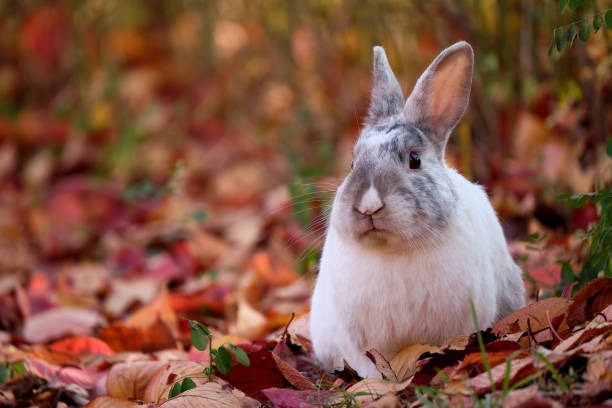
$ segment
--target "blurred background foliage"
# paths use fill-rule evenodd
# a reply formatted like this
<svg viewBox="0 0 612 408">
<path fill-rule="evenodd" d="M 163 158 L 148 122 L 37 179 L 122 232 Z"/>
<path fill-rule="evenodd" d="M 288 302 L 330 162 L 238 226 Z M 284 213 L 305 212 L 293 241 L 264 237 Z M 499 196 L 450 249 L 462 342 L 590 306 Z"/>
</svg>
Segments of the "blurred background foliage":
<svg viewBox="0 0 612 408">
<path fill-rule="evenodd" d="M 164 225 L 204 224 L 209 242 L 199 243 L 198 270 L 217 265 L 221 246 L 247 240 L 249 249 L 264 249 L 289 262 L 296 256 L 314 266 L 313 236 L 321 238 L 324 215 L 323 205 L 349 167 L 352 144 L 357 136 L 369 97 L 372 46 L 383 44 L 406 96 L 420 73 L 443 47 L 461 39 L 470 42 L 475 49 L 476 67 L 469 110 L 451 139 L 447 160 L 469 178 L 485 185 L 511 239 L 519 239 L 542 229 L 565 232 L 585 227 L 598 216 L 590 204 L 571 214 L 553 199 L 557 194 L 592 191 L 596 183 L 609 180 L 609 160 L 605 154 L 605 141 L 612 133 L 612 39 L 606 27 L 564 52 L 547 56 L 554 29 L 610 8 L 606 1 L 586 1 L 561 15 L 557 1 L 512 0 L 362 1 L 319 0 L 127 1 L 108 0 L 10 1 L 0 2 L 0 216 L 4 269 L 30 270 L 32 264 L 70 257 L 99 259 L 146 241 L 148 249 L 166 248 L 168 233 L 139 238 L 137 228 Z M 251 230 L 232 232 L 226 217 L 244 220 Z"/>
</svg>

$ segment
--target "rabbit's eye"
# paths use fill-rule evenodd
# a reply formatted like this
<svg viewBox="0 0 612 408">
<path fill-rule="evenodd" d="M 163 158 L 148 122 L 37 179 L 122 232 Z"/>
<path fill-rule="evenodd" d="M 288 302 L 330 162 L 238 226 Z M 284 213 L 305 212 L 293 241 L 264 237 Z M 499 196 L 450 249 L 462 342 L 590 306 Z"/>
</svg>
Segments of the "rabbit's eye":
<svg viewBox="0 0 612 408">
<path fill-rule="evenodd" d="M 351 160 L 351 163 L 350 166 L 352 170 L 354 166 L 354 160 Z"/>
<path fill-rule="evenodd" d="M 414 152 L 411 152 L 409 156 L 409 165 L 410 169 L 416 169 L 420 168 L 421 162 L 420 158 L 418 153 Z"/>
</svg>

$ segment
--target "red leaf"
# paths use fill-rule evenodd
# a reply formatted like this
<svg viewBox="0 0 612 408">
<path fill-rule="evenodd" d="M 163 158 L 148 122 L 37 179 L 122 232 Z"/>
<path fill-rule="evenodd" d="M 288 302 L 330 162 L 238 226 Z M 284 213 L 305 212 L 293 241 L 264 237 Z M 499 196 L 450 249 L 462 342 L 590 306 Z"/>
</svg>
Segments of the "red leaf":
<svg viewBox="0 0 612 408">
<path fill-rule="evenodd" d="M 92 353 L 93 354 L 114 354 L 113 350 L 102 340 L 92 337 L 71 337 L 54 343 L 49 347 L 55 351 L 60 351 L 72 354 Z"/>
<path fill-rule="evenodd" d="M 267 388 L 276 387 L 283 387 L 284 383 L 284 378 L 273 357 L 271 352 L 267 349 L 261 349 L 261 350 L 248 354 L 250 362 L 250 366 L 246 367 L 239 364 L 233 366 L 231 372 L 225 375 L 219 376 L 230 383 L 230 384 L 244 392 L 247 396 L 251 396 L 260 399 L 264 398 L 260 391 Z"/>
</svg>

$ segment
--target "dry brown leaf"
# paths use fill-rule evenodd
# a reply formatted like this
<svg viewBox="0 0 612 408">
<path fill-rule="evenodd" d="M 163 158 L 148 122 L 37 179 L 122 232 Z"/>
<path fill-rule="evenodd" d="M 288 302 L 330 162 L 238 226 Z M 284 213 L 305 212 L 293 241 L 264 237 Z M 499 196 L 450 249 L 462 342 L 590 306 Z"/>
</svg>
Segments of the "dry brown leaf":
<svg viewBox="0 0 612 408">
<path fill-rule="evenodd" d="M 529 305 L 522 309 L 515 311 L 501 320 L 493 327 L 493 331 L 496 335 L 501 336 L 512 333 L 523 332 L 528 331 L 528 319 L 530 323 L 531 330 L 535 332 L 548 326 L 547 311 L 551 318 L 565 313 L 573 301 L 565 298 L 551 297 Z"/>
<path fill-rule="evenodd" d="M 610 331 L 612 328 L 612 323 L 600 323 L 595 321 L 591 321 L 583 330 L 573 334 L 558 345 L 554 349 L 554 351 L 559 352 L 566 352 L 572 350 L 580 344 L 590 340 L 594 337 L 606 332 Z"/>
<path fill-rule="evenodd" d="M 136 327 L 145 328 L 150 326 L 155 323 L 158 319 L 165 323 L 175 336 L 178 334 L 178 322 L 177 317 L 171 304 L 167 288 L 164 287 L 154 302 L 149 305 L 145 306 L 133 313 L 125 323 L 129 327 Z"/>
<path fill-rule="evenodd" d="M 264 314 L 254 308 L 246 301 L 240 300 L 238 304 L 237 323 L 230 328 L 230 334 L 248 338 L 258 338 L 264 333 L 267 326 L 267 320 Z"/>
<path fill-rule="evenodd" d="M 170 390 L 175 383 L 189 377 L 197 384 L 202 384 L 208 382 L 203 373 L 203 369 L 207 366 L 203 364 L 189 361 L 172 361 L 166 363 L 156 371 L 144 391 L 144 401 L 159 404 L 167 399 Z"/>
<path fill-rule="evenodd" d="M 587 369 L 583 377 L 586 380 L 594 384 L 612 381 L 612 351 L 607 350 L 602 352 L 591 355 L 588 360 Z"/>
<path fill-rule="evenodd" d="M 458 334 L 446 340 L 439 348 L 441 350 L 464 350 L 470 342 L 472 335 L 468 334 Z"/>
<path fill-rule="evenodd" d="M 449 392 L 455 392 L 467 394 L 474 392 L 480 394 L 491 390 L 491 385 L 488 372 L 484 372 L 468 380 L 470 387 L 466 387 L 465 382 L 454 382 L 445 387 L 444 391 Z M 533 359 L 530 357 L 520 359 L 515 359 L 511 362 L 510 377 L 510 385 L 521 379 L 531 374 L 536 370 L 533 364 Z M 496 386 L 501 385 L 505 376 L 506 364 L 501 364 L 491 369 L 491 375 Z"/>
<path fill-rule="evenodd" d="M 575 325 L 591 319 L 598 313 L 603 311 L 612 304 L 612 278 L 606 277 L 600 277 L 588 283 L 577 292 L 573 297 L 574 302 L 568 309 L 568 321 L 571 325 Z"/>
<path fill-rule="evenodd" d="M 534 384 L 530 386 L 514 390 L 509 392 L 506 396 L 503 401 L 503 408 L 512 408 L 521 403 L 535 396 L 538 392 L 538 386 Z"/>
<path fill-rule="evenodd" d="M 159 368 L 164 365 L 164 361 L 135 361 L 137 362 L 115 364 L 111 369 L 107 377 L 106 386 L 107 393 L 112 397 L 123 398 L 132 398 L 144 400 L 144 392 L 148 384 Z"/>
<path fill-rule="evenodd" d="M 367 357 L 371 359 L 375 365 L 378 372 L 382 374 L 383 378 L 394 381 L 398 381 L 398 377 L 395 372 L 392 368 L 389 362 L 382 354 L 375 349 L 371 349 L 366 352 Z"/>
<path fill-rule="evenodd" d="M 364 393 L 367 395 L 359 395 L 354 398 L 360 403 L 365 403 L 373 401 L 382 396 L 388 393 L 397 393 L 402 391 L 410 384 L 411 380 L 398 383 L 374 378 L 366 378 L 351 386 L 345 391 L 350 394 L 360 393 Z"/>
<path fill-rule="evenodd" d="M 396 394 L 392 393 L 387 393 L 380 398 L 365 405 L 364 404 L 364 408 L 401 408 L 401 400 Z"/>
<path fill-rule="evenodd" d="M 405 348 L 393 357 L 389 364 L 399 380 L 403 381 L 413 376 L 417 370 L 417 363 L 421 355 L 427 352 L 433 353 L 437 353 L 441 352 L 440 348 L 438 347 L 426 344 L 414 344 Z"/>
<path fill-rule="evenodd" d="M 308 379 L 304 376 L 297 370 L 282 359 L 276 355 L 272 353 L 272 356 L 278 368 L 286 380 L 299 390 L 314 390 L 318 388 Z"/>
<path fill-rule="evenodd" d="M 140 407 L 146 407 L 134 401 L 130 401 L 123 399 L 107 396 L 99 396 L 84 406 L 84 408 L 127 408 Z"/>
<path fill-rule="evenodd" d="M 248 397 L 240 391 L 235 389 L 231 391 L 225 389 L 218 383 L 211 382 L 200 385 L 177 396 L 168 400 L 159 407 L 168 408 L 257 408 L 261 406 L 260 402 L 252 398 Z"/>
</svg>

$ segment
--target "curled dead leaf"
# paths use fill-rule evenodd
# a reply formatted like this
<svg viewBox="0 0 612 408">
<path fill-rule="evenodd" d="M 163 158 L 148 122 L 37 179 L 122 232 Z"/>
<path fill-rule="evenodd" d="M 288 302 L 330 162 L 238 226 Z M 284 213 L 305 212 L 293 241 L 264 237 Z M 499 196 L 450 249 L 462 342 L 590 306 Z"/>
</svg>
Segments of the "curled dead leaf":
<svg viewBox="0 0 612 408">
<path fill-rule="evenodd" d="M 367 378 L 351 386 L 346 391 L 347 393 L 354 394 L 360 393 L 355 398 L 358 402 L 363 403 L 371 402 L 388 393 L 397 393 L 402 391 L 411 384 L 411 379 L 400 383 L 387 381 L 381 379 Z"/>
<path fill-rule="evenodd" d="M 401 350 L 398 354 L 396 354 L 390 362 L 390 365 L 398 380 L 404 381 L 413 376 L 417 370 L 417 364 L 420 356 L 426 353 L 440 353 L 441 349 L 438 347 L 426 344 L 413 344 Z"/>
<path fill-rule="evenodd" d="M 577 325 L 593 318 L 596 314 L 601 312 L 612 303 L 612 278 L 606 277 L 600 277 L 588 283 L 577 292 L 573 297 L 573 303 L 568 309 L 568 321 L 570 325 Z"/>
<path fill-rule="evenodd" d="M 258 400 L 248 397 L 240 391 L 235 389 L 231 391 L 224 389 L 219 383 L 209 382 L 182 393 L 175 397 L 168 400 L 159 407 L 162 408 L 257 408 L 261 406 Z"/>
<path fill-rule="evenodd" d="M 203 373 L 203 369 L 207 366 L 203 364 L 189 361 L 171 361 L 166 363 L 157 370 L 147 385 L 144 391 L 144 401 L 159 404 L 167 399 L 170 390 L 175 383 L 189 377 L 197 384 L 202 384 L 208 381 Z"/>
<path fill-rule="evenodd" d="M 374 363 L 379 373 L 381 373 L 383 379 L 386 379 L 394 381 L 398 381 L 398 377 L 395 372 L 392 368 L 389 362 L 382 354 L 375 349 L 371 349 L 366 352 L 366 356 Z"/>
<path fill-rule="evenodd" d="M 164 361 L 137 361 L 129 363 L 123 363 L 115 364 L 111 369 L 107 377 L 106 386 L 107 393 L 112 397 L 123 398 L 132 398 L 144 400 L 144 393 L 147 386 L 160 367 L 164 365 Z"/>
</svg>

